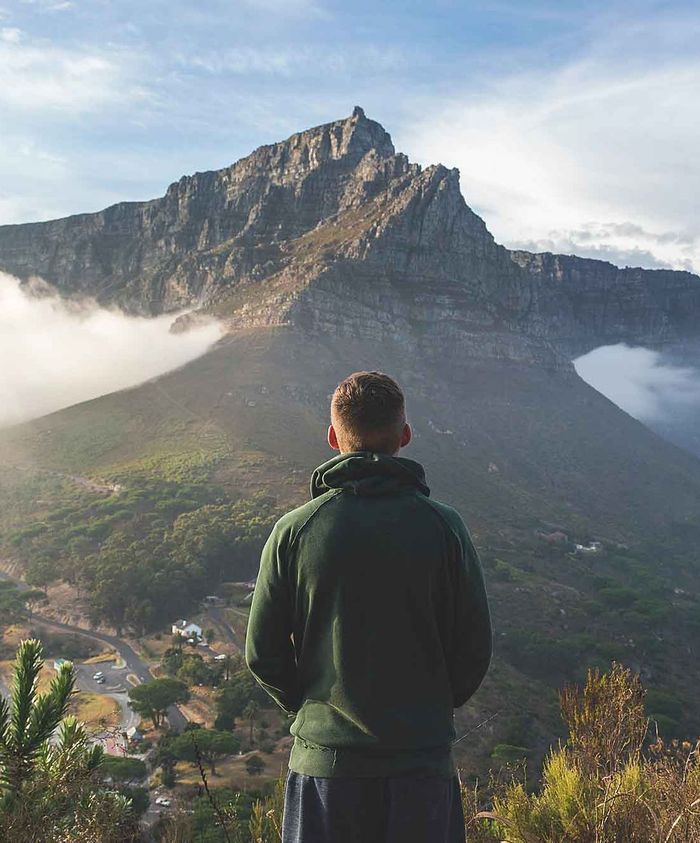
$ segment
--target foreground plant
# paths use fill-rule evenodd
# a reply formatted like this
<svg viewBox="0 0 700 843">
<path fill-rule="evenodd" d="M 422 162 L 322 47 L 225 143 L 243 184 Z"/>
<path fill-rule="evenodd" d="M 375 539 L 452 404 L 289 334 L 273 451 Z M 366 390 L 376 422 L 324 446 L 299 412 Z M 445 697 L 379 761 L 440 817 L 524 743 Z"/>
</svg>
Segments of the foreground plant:
<svg viewBox="0 0 700 843">
<path fill-rule="evenodd" d="M 515 778 L 494 793 L 492 800 L 493 810 L 473 812 L 468 824 L 472 841 L 505 840 L 511 843 L 682 843 L 700 842 L 700 744 L 674 742 L 667 746 L 659 738 L 645 752 L 643 748 L 649 725 L 644 713 L 642 688 L 639 677 L 615 663 L 608 674 L 590 670 L 585 688 L 568 687 L 560 694 L 561 709 L 569 734 L 566 744 L 551 751 L 545 762 L 540 787 L 533 794 L 527 791 L 523 781 Z"/>
<path fill-rule="evenodd" d="M 121 794 L 102 787 L 97 776 L 103 757 L 103 747 L 92 743 L 83 725 L 67 713 L 74 687 L 74 673 L 71 663 L 62 664 L 46 693 L 38 693 L 39 676 L 43 665 L 43 651 L 40 641 L 31 639 L 21 642 L 17 651 L 10 700 L 0 698 L 0 840 L 63 843 L 79 840 L 83 843 L 114 843 L 136 839 L 137 825 L 129 800 Z"/>
</svg>

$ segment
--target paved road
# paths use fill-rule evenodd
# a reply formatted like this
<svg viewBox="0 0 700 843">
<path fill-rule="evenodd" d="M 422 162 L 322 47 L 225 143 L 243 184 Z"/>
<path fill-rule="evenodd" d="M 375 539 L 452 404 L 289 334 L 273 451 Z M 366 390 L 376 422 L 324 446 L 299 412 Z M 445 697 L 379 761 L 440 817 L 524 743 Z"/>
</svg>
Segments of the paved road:
<svg viewBox="0 0 700 843">
<path fill-rule="evenodd" d="M 224 613 L 220 607 L 208 606 L 205 610 L 205 614 L 210 617 L 217 627 L 223 631 L 225 640 L 236 648 L 237 652 L 243 652 L 243 647 L 241 643 L 226 619 Z"/>
<path fill-rule="evenodd" d="M 32 612 L 30 618 L 33 624 L 90 638 L 108 644 L 118 652 L 126 666 L 126 673 L 135 675 L 141 683 L 149 681 L 153 678 L 147 665 L 125 641 L 120 638 L 97 631 L 65 624 Z M 177 731 L 181 731 L 189 722 L 176 706 L 170 706 L 167 714 L 170 727 Z M 13 581 L 22 591 L 30 588 L 27 584 L 4 573 L 0 572 L 0 579 Z M 96 686 L 90 690 L 101 690 L 106 686 Z"/>
<path fill-rule="evenodd" d="M 127 749 L 123 735 L 130 727 L 139 725 L 141 717 L 128 706 L 128 691 L 131 686 L 126 679 L 128 669 L 124 666 L 117 667 L 115 662 L 102 662 L 98 664 L 74 663 L 76 686 L 79 690 L 106 696 L 115 701 L 120 709 L 119 727 L 104 728 L 100 729 L 97 723 L 87 723 L 96 740 L 102 743 L 109 754 L 121 754 Z M 98 669 L 106 679 L 103 685 L 98 683 L 92 678 Z"/>
<path fill-rule="evenodd" d="M 138 678 L 139 682 L 148 682 L 154 678 L 147 665 L 126 642 L 115 636 L 66 624 L 32 613 L 31 619 L 33 623 L 55 629 L 91 638 L 109 644 L 118 652 L 125 664 L 127 675 L 132 674 Z M 188 722 L 177 706 L 170 706 L 167 713 L 168 721 L 171 727 L 177 731 L 182 731 Z"/>
</svg>

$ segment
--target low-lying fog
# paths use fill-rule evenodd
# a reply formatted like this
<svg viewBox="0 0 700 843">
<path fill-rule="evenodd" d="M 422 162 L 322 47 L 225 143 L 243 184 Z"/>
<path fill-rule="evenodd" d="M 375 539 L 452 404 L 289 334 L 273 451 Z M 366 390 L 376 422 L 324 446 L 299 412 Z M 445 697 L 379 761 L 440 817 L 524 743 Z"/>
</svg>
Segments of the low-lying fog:
<svg viewBox="0 0 700 843">
<path fill-rule="evenodd" d="M 213 322 L 182 333 L 170 333 L 174 315 L 151 318 L 132 317 L 116 310 L 102 308 L 92 302 L 78 304 L 62 300 L 44 285 L 39 285 L 38 293 L 11 276 L 0 272 L 0 426 L 5 426 L 39 416 L 82 401 L 135 385 L 183 365 L 204 353 L 220 336 L 220 327 Z"/>
<path fill-rule="evenodd" d="M 685 344 L 663 353 L 645 348 L 619 344 L 598 348 L 574 361 L 575 368 L 582 378 L 624 410 L 670 441 L 700 456 L 700 370 L 694 363 L 700 360 L 700 345 Z"/>
<path fill-rule="evenodd" d="M 659 352 L 641 347 L 630 347 L 626 343 L 598 348 L 576 359 L 574 363 L 577 372 L 588 383 L 634 417 L 647 422 L 667 420 L 679 411 L 700 404 L 700 372 L 693 367 L 678 365 Z"/>
</svg>

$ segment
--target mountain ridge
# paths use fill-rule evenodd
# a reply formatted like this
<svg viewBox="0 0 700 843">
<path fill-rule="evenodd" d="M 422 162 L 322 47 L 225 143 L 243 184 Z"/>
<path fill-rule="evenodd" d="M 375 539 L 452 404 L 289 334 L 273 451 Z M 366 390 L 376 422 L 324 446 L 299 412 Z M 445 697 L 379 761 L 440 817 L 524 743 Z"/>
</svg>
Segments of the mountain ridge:
<svg viewBox="0 0 700 843">
<path fill-rule="evenodd" d="M 700 279 L 686 272 L 606 269 L 610 265 L 594 260 L 507 250 L 495 242 L 482 219 L 469 208 L 461 194 L 458 171 L 439 164 L 423 168 L 395 151 L 391 136 L 357 106 L 350 117 L 317 126 L 260 148 L 226 168 L 185 176 L 170 185 L 163 197 L 139 203 L 121 203 L 94 214 L 0 228 L 0 268 L 23 279 L 37 273 L 67 295 L 86 294 L 134 312 L 153 314 L 195 306 L 223 317 L 234 328 L 281 324 L 300 319 L 305 326 L 348 334 L 363 330 L 377 336 L 396 326 L 416 336 L 426 321 L 441 322 L 452 345 L 468 354 L 566 368 L 572 357 L 603 343 L 638 342 L 653 347 L 697 337 L 700 308 Z M 347 320 L 339 320 L 332 298 L 342 302 L 350 296 L 359 310 Z M 389 322 L 373 319 L 379 299 Z M 426 309 L 438 300 L 444 305 L 425 320 Z"/>
</svg>

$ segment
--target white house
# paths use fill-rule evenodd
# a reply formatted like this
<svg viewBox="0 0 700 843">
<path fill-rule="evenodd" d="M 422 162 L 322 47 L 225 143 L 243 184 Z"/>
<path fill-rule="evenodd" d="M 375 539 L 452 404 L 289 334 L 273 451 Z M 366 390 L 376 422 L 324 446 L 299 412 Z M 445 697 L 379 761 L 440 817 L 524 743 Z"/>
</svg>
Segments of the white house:
<svg viewBox="0 0 700 843">
<path fill-rule="evenodd" d="M 177 620 L 172 626 L 172 634 L 181 636 L 186 638 L 201 639 L 203 636 L 203 630 L 198 624 L 184 620 Z"/>
</svg>

